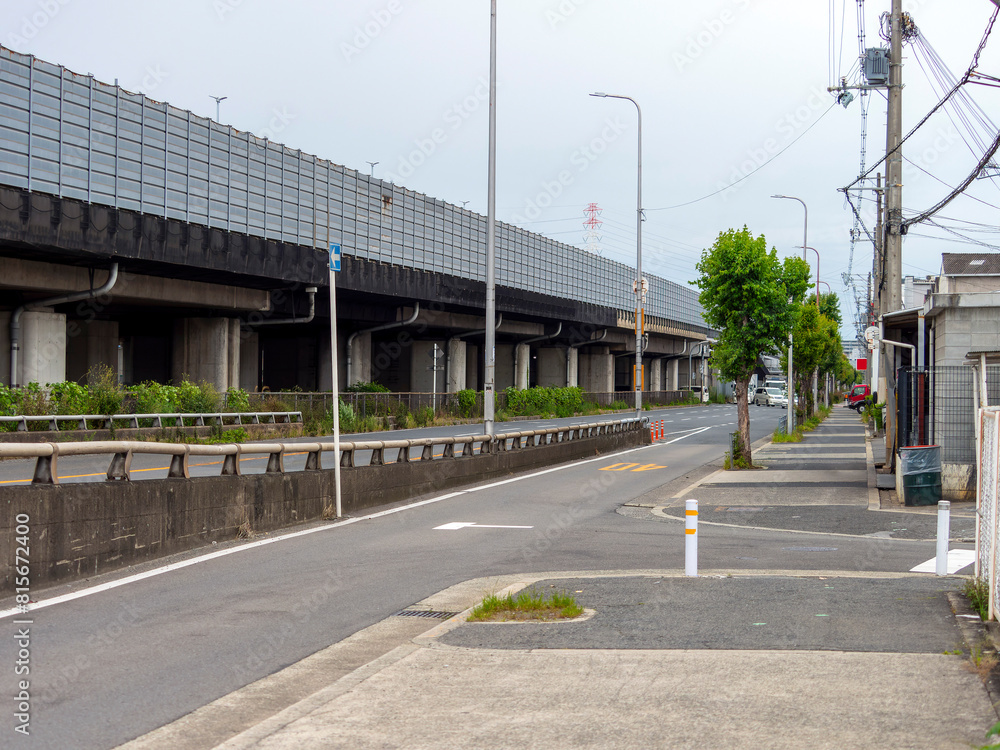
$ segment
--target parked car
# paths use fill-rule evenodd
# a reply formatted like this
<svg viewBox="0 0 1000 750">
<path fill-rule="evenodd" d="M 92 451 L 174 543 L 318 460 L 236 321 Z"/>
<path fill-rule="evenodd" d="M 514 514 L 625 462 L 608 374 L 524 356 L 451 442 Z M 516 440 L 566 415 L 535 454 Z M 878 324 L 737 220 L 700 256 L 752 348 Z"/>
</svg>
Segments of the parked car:
<svg viewBox="0 0 1000 750">
<path fill-rule="evenodd" d="M 756 389 L 753 399 L 753 404 L 758 405 L 787 407 L 787 399 L 781 391 L 777 388 L 768 388 L 762 387 Z"/>
<path fill-rule="evenodd" d="M 847 407 L 854 409 L 860 413 L 865 405 L 865 401 L 870 394 L 870 389 L 868 385 L 860 384 L 852 387 L 845 397 Z"/>
</svg>

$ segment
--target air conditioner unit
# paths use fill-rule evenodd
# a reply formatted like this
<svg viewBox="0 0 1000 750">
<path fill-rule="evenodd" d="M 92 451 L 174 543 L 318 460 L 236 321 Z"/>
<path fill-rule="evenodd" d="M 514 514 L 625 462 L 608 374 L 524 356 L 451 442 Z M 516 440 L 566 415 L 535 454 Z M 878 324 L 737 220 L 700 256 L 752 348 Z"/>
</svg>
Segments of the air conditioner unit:
<svg viewBox="0 0 1000 750">
<path fill-rule="evenodd" d="M 868 85 L 877 86 L 887 85 L 889 78 L 889 50 L 885 48 L 869 48 L 865 50 L 864 67 L 864 73 Z"/>
</svg>

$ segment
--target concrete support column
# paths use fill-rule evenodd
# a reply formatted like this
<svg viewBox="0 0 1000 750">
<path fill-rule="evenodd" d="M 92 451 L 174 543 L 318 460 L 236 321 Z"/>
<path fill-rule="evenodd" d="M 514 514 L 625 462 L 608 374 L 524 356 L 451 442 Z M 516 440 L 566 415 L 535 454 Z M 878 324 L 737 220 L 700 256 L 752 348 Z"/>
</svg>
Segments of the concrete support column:
<svg viewBox="0 0 1000 750">
<path fill-rule="evenodd" d="M 579 376 L 581 388 L 589 392 L 610 392 L 614 390 L 614 358 L 607 347 L 590 347 L 590 351 L 579 356 Z"/>
<path fill-rule="evenodd" d="M 664 390 L 663 385 L 662 372 L 663 374 L 663 359 L 654 359 L 649 362 L 650 378 L 650 384 L 649 389 L 652 391 L 660 391 Z"/>
<path fill-rule="evenodd" d="M 481 350 L 476 344 L 468 343 L 466 349 L 466 389 L 481 390 L 480 379 L 480 370 L 483 365 L 481 358 Z"/>
<path fill-rule="evenodd" d="M 107 366 L 118 373 L 119 324 L 114 321 L 97 321 L 72 320 L 67 323 L 66 368 L 66 379 L 83 383 L 91 368 L 101 365 Z"/>
<path fill-rule="evenodd" d="M 241 370 L 242 362 L 241 351 L 240 320 L 236 318 L 230 318 L 228 323 L 227 371 L 226 375 L 228 387 L 233 388 L 241 388 Z"/>
<path fill-rule="evenodd" d="M 564 354 L 562 348 L 548 347 L 537 350 L 537 374 L 536 381 L 539 386 L 550 387 L 563 387 L 567 384 Z"/>
<path fill-rule="evenodd" d="M 514 346 L 507 344 L 497 344 L 495 348 L 496 349 L 495 372 L 495 386 L 497 393 L 515 385 L 515 365 Z"/>
<path fill-rule="evenodd" d="M 445 392 L 445 341 L 414 341 L 411 348 L 411 391 L 420 393 Z M 437 355 L 436 392 L 434 383 L 435 373 L 432 369 L 434 365 L 434 344 L 437 344 Z"/>
<path fill-rule="evenodd" d="M 66 360 L 67 328 L 65 315 L 46 311 L 25 311 L 20 318 L 20 348 L 18 356 L 19 383 L 23 385 L 32 382 L 37 382 L 41 384 L 62 382 L 66 380 Z M 7 321 L 7 378 L 10 370 L 9 358 L 10 348 L 8 314 Z M 114 361 L 117 362 L 117 349 Z"/>
<path fill-rule="evenodd" d="M 0 384 L 10 386 L 10 325 L 11 311 L 0 311 Z"/>
<path fill-rule="evenodd" d="M 345 386 L 360 382 L 370 382 L 372 375 L 372 355 L 371 332 L 365 332 L 357 335 L 353 340 L 351 354 L 352 361 L 350 377 L 350 383 L 344 383 Z"/>
<path fill-rule="evenodd" d="M 254 392 L 259 388 L 260 369 L 259 333 L 247 331 L 240 331 L 239 364 L 239 387 L 250 392 Z M 329 372 L 329 358 L 326 365 Z M 329 389 L 329 382 L 326 388 Z"/>
<path fill-rule="evenodd" d="M 514 385 L 517 390 L 523 390 L 529 387 L 530 347 L 528 344 L 517 344 L 515 351 L 515 372 Z"/>
<path fill-rule="evenodd" d="M 579 383 L 579 349 L 576 347 L 568 347 L 566 353 L 566 381 L 567 387 L 577 387 Z"/>
<path fill-rule="evenodd" d="M 172 378 L 176 384 L 186 378 L 193 381 L 204 381 L 212 384 L 222 393 L 234 384 L 229 377 L 237 372 L 240 365 L 240 343 L 238 321 L 224 318 L 190 318 L 176 321 L 174 327 L 174 359 L 172 365 Z"/>
<path fill-rule="evenodd" d="M 446 390 L 451 394 L 467 388 L 467 342 L 460 339 L 450 339 L 447 343 L 447 358 L 448 366 Z"/>
</svg>

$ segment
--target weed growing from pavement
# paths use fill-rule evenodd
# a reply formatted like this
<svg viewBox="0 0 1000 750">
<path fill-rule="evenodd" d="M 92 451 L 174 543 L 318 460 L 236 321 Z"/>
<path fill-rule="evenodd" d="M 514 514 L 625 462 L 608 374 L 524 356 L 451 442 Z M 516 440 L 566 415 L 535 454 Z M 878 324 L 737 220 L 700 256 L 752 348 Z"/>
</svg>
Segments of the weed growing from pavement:
<svg viewBox="0 0 1000 750">
<path fill-rule="evenodd" d="M 981 577 L 967 579 L 963 585 L 962 592 L 969 601 L 971 606 L 979 615 L 984 622 L 989 619 L 988 605 L 989 601 L 989 586 L 987 580 Z"/>
<path fill-rule="evenodd" d="M 971 646 L 968 665 L 971 671 L 977 674 L 984 680 L 991 674 L 998 664 L 998 657 L 996 652 L 991 645 L 984 642 Z"/>
<path fill-rule="evenodd" d="M 986 741 L 990 743 L 990 744 L 979 746 L 977 750 L 1000 750 L 1000 722 L 998 722 L 988 729 L 985 736 Z"/>
<path fill-rule="evenodd" d="M 526 589 L 515 595 L 498 596 L 494 594 L 487 595 L 482 602 L 474 607 L 468 619 L 469 622 L 537 620 L 547 621 L 577 617 L 585 611 L 576 602 L 573 596 L 553 591 L 548 597 L 542 592 L 535 589 Z"/>
</svg>

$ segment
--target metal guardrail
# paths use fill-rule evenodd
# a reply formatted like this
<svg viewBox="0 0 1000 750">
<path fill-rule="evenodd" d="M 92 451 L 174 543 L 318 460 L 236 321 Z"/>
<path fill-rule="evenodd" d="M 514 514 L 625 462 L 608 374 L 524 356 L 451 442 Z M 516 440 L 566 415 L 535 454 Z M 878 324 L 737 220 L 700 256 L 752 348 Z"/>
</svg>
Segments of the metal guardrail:
<svg viewBox="0 0 1000 750">
<path fill-rule="evenodd" d="M 458 417 L 481 418 L 483 414 L 483 397 L 481 392 L 476 394 L 474 402 L 463 404 L 460 395 L 455 392 L 340 392 L 340 399 L 360 417 L 377 416 L 394 416 L 401 407 L 413 414 L 424 408 L 433 408 L 436 414 L 448 414 Z M 318 408 L 328 412 L 332 404 L 331 392 L 315 392 L 276 391 L 248 393 L 251 407 L 268 402 L 279 402 L 283 405 L 312 412 Z M 629 409 L 634 403 L 634 390 L 595 392 L 583 391 L 581 395 L 584 403 L 595 403 L 602 408 L 608 408 L 616 402 L 624 402 Z M 675 390 L 643 391 L 642 400 L 644 404 L 663 405 L 681 402 L 691 397 L 691 391 Z M 495 409 L 502 412 L 508 408 L 506 392 L 500 391 L 495 394 Z"/>
<path fill-rule="evenodd" d="M 301 423 L 303 420 L 301 411 L 287 412 L 200 413 L 121 414 L 107 415 L 39 415 L 0 416 L 0 424 L 9 423 L 16 423 L 18 432 L 28 431 L 28 422 L 48 422 L 50 431 L 60 431 L 59 422 L 67 422 L 76 423 L 78 430 L 99 429 L 108 429 L 115 423 L 125 423 L 125 428 L 140 428 L 139 420 L 155 422 L 150 426 L 160 428 L 167 427 L 206 426 L 212 424 L 219 426 L 240 426 L 246 424 L 284 424 Z M 88 423 L 95 423 L 99 426 L 90 427 Z M 194 422 L 190 426 L 185 422 Z"/>
<path fill-rule="evenodd" d="M 129 481 L 132 457 L 136 454 L 149 454 L 170 456 L 167 478 L 189 478 L 189 457 L 194 456 L 223 456 L 221 475 L 240 475 L 240 458 L 244 455 L 269 455 L 265 473 L 284 473 L 284 455 L 289 452 L 308 453 L 304 471 L 322 470 L 322 453 L 336 450 L 333 442 L 200 445 L 133 441 L 94 441 L 65 443 L 0 444 L 0 458 L 37 458 L 32 484 L 58 484 L 57 463 L 58 456 L 112 455 L 106 481 Z M 527 448 L 610 434 L 632 432 L 643 428 L 647 421 L 632 419 L 573 425 L 500 434 L 377 441 L 340 442 L 340 465 L 346 468 L 355 467 L 355 452 L 372 451 L 368 466 L 386 465 L 386 451 L 396 451 L 395 463 L 410 462 L 410 449 L 421 448 L 421 461 L 435 460 L 434 448 L 441 445 L 444 449 L 440 460 L 456 459 L 456 446 L 461 446 L 460 456 L 473 456 L 478 443 L 480 455 Z"/>
</svg>

